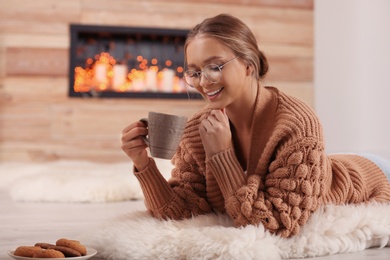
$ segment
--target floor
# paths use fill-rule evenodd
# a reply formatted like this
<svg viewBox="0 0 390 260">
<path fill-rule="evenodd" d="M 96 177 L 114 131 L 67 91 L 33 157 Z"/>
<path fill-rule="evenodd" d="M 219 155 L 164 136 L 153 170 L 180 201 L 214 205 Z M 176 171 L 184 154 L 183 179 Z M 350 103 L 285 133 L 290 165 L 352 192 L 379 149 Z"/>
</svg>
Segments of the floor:
<svg viewBox="0 0 390 260">
<path fill-rule="evenodd" d="M 96 227 L 104 221 L 123 213 L 133 210 L 140 210 L 144 209 L 143 201 L 132 201 L 112 203 L 79 204 L 75 203 L 71 204 L 47 203 L 20 203 L 11 201 L 8 195 L 4 190 L 0 190 L 0 260 L 7 259 L 13 259 L 7 255 L 8 250 L 14 249 L 20 245 L 30 245 L 39 242 L 53 242 L 62 237 L 71 238 L 77 238 L 78 235 Z M 324 260 L 355 260 L 360 259 L 381 260 L 390 259 L 390 247 L 383 249 L 372 249 L 357 253 L 311 258 L 309 259 Z M 98 257 L 93 257 L 92 260 L 98 260 Z"/>
</svg>

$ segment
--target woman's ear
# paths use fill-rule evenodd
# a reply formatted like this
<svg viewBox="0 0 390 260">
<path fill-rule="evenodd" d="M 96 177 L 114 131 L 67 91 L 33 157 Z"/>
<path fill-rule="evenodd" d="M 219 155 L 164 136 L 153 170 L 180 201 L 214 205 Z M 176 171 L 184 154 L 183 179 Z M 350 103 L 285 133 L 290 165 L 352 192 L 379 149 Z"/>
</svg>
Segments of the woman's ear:
<svg viewBox="0 0 390 260">
<path fill-rule="evenodd" d="M 247 63 L 246 66 L 247 75 L 246 73 L 247 77 L 248 76 L 252 75 L 253 71 L 253 68 L 251 64 Z"/>
</svg>

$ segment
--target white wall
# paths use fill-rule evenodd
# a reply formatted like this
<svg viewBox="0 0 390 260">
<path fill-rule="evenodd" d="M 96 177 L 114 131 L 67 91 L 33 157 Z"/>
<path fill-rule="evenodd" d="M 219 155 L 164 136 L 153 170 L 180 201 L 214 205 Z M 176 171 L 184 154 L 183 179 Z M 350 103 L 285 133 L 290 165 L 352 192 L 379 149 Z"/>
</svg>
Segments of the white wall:
<svg viewBox="0 0 390 260">
<path fill-rule="evenodd" d="M 390 0 L 315 0 L 315 73 L 314 77 L 315 87 L 315 109 L 323 122 L 327 152 L 367 152 L 376 153 L 390 159 Z"/>
</svg>

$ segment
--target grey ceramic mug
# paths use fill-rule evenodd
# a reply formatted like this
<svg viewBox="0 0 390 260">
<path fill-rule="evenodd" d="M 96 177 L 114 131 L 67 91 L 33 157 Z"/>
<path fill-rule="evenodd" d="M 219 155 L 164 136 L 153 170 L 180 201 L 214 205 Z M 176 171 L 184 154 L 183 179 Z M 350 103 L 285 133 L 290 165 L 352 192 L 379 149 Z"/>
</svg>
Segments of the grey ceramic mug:
<svg viewBox="0 0 390 260">
<path fill-rule="evenodd" d="M 157 112 L 152 112 L 152 111 L 148 113 L 148 118 L 143 118 L 139 120 L 143 122 L 147 125 L 148 129 L 148 135 L 144 139 L 147 144 L 148 144 L 152 158 L 153 157 L 165 159 L 171 159 L 175 153 L 178 147 L 184 132 L 185 126 L 187 122 L 187 117 L 183 116 L 166 114 Z"/>
</svg>

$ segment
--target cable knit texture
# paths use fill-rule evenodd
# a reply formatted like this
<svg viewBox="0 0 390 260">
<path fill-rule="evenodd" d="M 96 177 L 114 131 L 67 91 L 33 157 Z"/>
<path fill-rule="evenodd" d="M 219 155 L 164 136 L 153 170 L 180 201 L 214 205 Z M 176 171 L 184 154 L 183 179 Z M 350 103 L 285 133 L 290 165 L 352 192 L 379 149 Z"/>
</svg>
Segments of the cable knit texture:
<svg viewBox="0 0 390 260">
<path fill-rule="evenodd" d="M 234 150 L 227 150 L 206 159 L 199 131 L 200 122 L 209 114 L 210 109 L 206 107 L 193 116 L 188 122 L 179 148 L 172 161 L 175 166 L 170 180 L 166 181 L 159 172 L 152 158 L 147 168 L 140 172 L 135 172 L 144 192 L 146 206 L 154 217 L 180 219 L 216 211 L 226 213 L 233 219 L 236 226 L 255 225 L 262 224 L 270 231 L 285 237 L 298 234 L 301 226 L 305 224 L 310 216 L 323 203 L 341 204 L 370 202 L 374 200 L 380 202 L 390 201 L 390 184 L 382 171 L 373 163 L 367 159 L 356 155 L 325 155 L 322 128 L 316 115 L 309 107 L 302 102 L 281 92 L 274 87 L 260 87 L 257 98 L 252 126 L 250 156 L 245 174 L 238 160 Z"/>
</svg>

